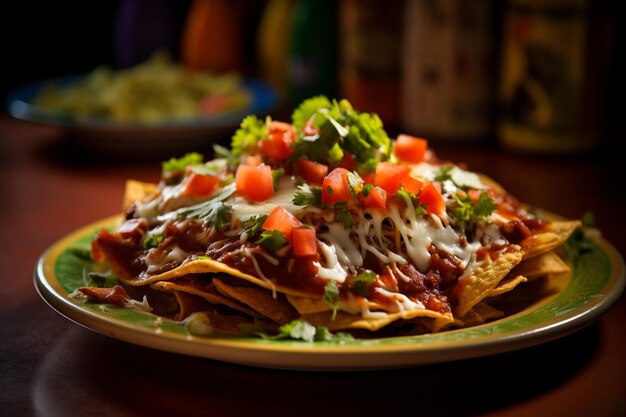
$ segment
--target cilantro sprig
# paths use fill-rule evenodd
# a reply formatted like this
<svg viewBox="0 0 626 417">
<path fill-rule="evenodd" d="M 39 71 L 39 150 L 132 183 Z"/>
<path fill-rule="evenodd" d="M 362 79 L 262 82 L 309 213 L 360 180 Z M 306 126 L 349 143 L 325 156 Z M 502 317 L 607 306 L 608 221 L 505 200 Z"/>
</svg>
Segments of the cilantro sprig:
<svg viewBox="0 0 626 417">
<path fill-rule="evenodd" d="M 162 162 L 162 171 L 164 174 L 173 172 L 182 171 L 188 166 L 200 165 L 203 164 L 203 157 L 200 153 L 194 152 L 190 152 L 179 158 L 170 158 L 169 160 Z"/>
<path fill-rule="evenodd" d="M 457 205 L 451 211 L 451 217 L 455 219 L 456 222 L 467 228 L 470 228 L 480 221 L 486 220 L 497 207 L 495 203 L 487 193 L 482 192 L 474 204 L 472 200 L 469 196 L 464 196 L 462 197 L 457 194 L 453 195 L 454 198 Z"/>
<path fill-rule="evenodd" d="M 313 160 L 324 163 L 332 163 L 341 160 L 345 151 L 350 152 L 363 170 L 369 172 L 374 170 L 377 162 L 387 160 L 391 152 L 391 141 L 383 127 L 382 121 L 376 114 L 362 113 L 355 110 L 347 100 L 335 101 L 323 96 L 317 96 L 304 101 L 295 109 L 292 115 L 292 121 L 298 132 L 310 121 L 319 131 L 318 137 L 313 140 L 304 140 L 301 136 L 294 145 L 294 157 L 306 156 Z"/>
<path fill-rule="evenodd" d="M 302 340 L 308 342 L 322 341 L 342 343 L 352 341 L 355 339 L 351 334 L 343 332 L 332 333 L 324 326 L 315 326 L 303 319 L 297 319 L 279 327 L 278 334 L 274 335 L 268 335 L 262 332 L 257 332 L 258 335 L 266 339 L 270 339 L 274 340 L 279 339 L 287 339 Z"/>
<path fill-rule="evenodd" d="M 224 202 L 235 192 L 235 184 L 229 184 L 220 191 L 212 198 L 208 200 L 189 207 L 185 207 L 157 217 L 159 221 L 165 221 L 170 219 L 179 217 L 188 218 L 196 218 L 202 220 L 206 227 L 213 227 L 217 230 L 221 230 L 229 225 L 231 216 L 233 210 L 232 206 Z"/>
</svg>

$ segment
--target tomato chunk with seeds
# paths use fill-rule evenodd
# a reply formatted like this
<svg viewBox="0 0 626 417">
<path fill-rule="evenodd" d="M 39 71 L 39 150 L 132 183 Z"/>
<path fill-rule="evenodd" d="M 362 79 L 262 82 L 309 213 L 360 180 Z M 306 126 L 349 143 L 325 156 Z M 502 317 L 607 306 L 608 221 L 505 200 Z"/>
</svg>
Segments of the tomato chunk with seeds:
<svg viewBox="0 0 626 417">
<path fill-rule="evenodd" d="M 294 227 L 292 233 L 293 247 L 294 255 L 299 256 L 309 256 L 317 254 L 317 242 L 315 229 L 311 227 L 305 226 L 300 226 L 298 227 Z"/>
<path fill-rule="evenodd" d="M 406 191 L 413 194 L 418 195 L 423 187 L 423 183 L 420 181 L 409 175 L 402 179 L 401 184 L 402 188 Z"/>
<path fill-rule="evenodd" d="M 281 160 L 285 159 L 293 153 L 292 145 L 295 140 L 296 135 L 294 126 L 284 122 L 272 121 L 268 127 L 268 137 L 261 140 L 258 145 L 261 153 L 266 156 L 274 159 Z"/>
<path fill-rule="evenodd" d="M 205 196 L 211 194 L 219 183 L 220 181 L 218 177 L 210 175 L 206 175 L 193 172 L 186 178 L 181 194 L 182 196 Z"/>
<path fill-rule="evenodd" d="M 257 166 L 245 164 L 240 164 L 237 169 L 235 177 L 236 187 L 238 193 L 246 197 L 250 200 L 256 202 L 261 202 L 266 200 L 274 194 L 272 173 L 270 166 L 263 164 Z"/>
<path fill-rule="evenodd" d="M 424 186 L 419 196 L 420 204 L 426 205 L 428 213 L 433 213 L 438 215 L 442 215 L 445 211 L 445 201 L 441 193 L 433 183 L 429 183 Z"/>
<path fill-rule="evenodd" d="M 278 205 L 270 213 L 261 227 L 265 230 L 275 230 L 282 233 L 287 241 L 292 241 L 293 229 L 296 227 L 302 226 L 302 223 L 291 213 L 282 206 Z"/>
<path fill-rule="evenodd" d="M 400 160 L 412 163 L 419 163 L 424 160 L 428 146 L 428 141 L 424 139 L 404 134 L 400 134 L 395 141 L 393 148 L 394 153 Z"/>
<path fill-rule="evenodd" d="M 387 192 L 383 189 L 375 185 L 364 199 L 364 208 L 386 208 L 387 198 Z"/>
<path fill-rule="evenodd" d="M 410 167 L 405 165 L 398 165 L 386 162 L 382 162 L 377 165 L 374 184 L 385 190 L 390 196 L 394 195 L 400 186 L 402 180 L 408 176 L 410 171 Z"/>
<path fill-rule="evenodd" d="M 349 171 L 343 168 L 336 168 L 328 174 L 323 180 L 322 185 L 322 203 L 331 206 L 338 202 L 344 202 L 350 200 L 352 196 L 349 187 L 348 177 Z"/>
<path fill-rule="evenodd" d="M 317 162 L 312 161 L 302 158 L 298 158 L 296 163 L 300 172 L 300 174 L 305 181 L 316 184 L 322 184 L 324 179 L 328 172 L 328 166 Z"/>
</svg>

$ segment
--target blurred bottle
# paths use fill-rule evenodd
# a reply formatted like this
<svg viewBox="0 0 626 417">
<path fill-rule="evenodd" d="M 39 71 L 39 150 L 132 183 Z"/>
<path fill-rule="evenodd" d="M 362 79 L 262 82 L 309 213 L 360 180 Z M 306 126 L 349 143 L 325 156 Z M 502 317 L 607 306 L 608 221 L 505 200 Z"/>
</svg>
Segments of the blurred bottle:
<svg viewBox="0 0 626 417">
<path fill-rule="evenodd" d="M 116 67 L 125 68 L 144 62 L 157 50 L 166 51 L 172 55 L 174 49 L 175 37 L 174 23 L 170 16 L 170 9 L 166 0 L 121 0 L 117 9 L 115 21 L 115 53 Z"/>
<path fill-rule="evenodd" d="M 599 25 L 589 25 L 589 19 L 593 14 L 592 3 L 581 0 L 515 0 L 508 3 L 505 15 L 505 33 L 502 56 L 502 71 L 499 92 L 501 115 L 498 131 L 501 143 L 507 148 L 516 150 L 549 153 L 582 151 L 594 148 L 599 142 L 608 65 L 607 38 L 597 36 Z"/>
<path fill-rule="evenodd" d="M 190 7 L 183 29 L 181 51 L 181 60 L 187 67 L 218 73 L 233 71 L 243 71 L 244 61 L 243 36 L 242 20 L 238 14 L 238 2 L 231 0 L 193 0 Z"/>
<path fill-rule="evenodd" d="M 337 11 L 335 2 L 331 0 L 295 0 L 293 7 L 293 21 L 288 52 L 288 87 L 289 105 L 296 106 L 303 100 L 312 96 L 322 94 L 334 98 L 337 91 Z"/>
<path fill-rule="evenodd" d="M 378 0 L 341 0 L 340 5 L 340 28 L 341 32 L 340 67 L 340 90 L 342 96 L 350 101 L 354 107 L 362 111 L 377 113 L 386 125 L 397 125 L 400 119 L 399 114 L 400 102 L 399 98 L 400 64 L 402 29 L 402 16 L 405 1 L 388 1 L 383 4 Z"/>
<path fill-rule="evenodd" d="M 293 0 L 269 0 L 262 13 L 258 31 L 257 45 L 259 58 L 260 70 L 260 76 L 277 90 L 281 95 L 285 95 L 287 90 L 287 65 L 289 46 L 289 38 L 286 34 L 291 33 L 293 20 Z"/>
<path fill-rule="evenodd" d="M 495 84 L 494 3 L 490 0 L 465 1 L 461 0 L 413 0 L 407 2 L 404 18 L 404 46 L 402 55 L 402 126 L 413 134 L 425 136 L 432 140 L 453 141 L 474 141 L 487 139 L 491 133 L 493 122 L 491 115 L 493 107 Z"/>
</svg>

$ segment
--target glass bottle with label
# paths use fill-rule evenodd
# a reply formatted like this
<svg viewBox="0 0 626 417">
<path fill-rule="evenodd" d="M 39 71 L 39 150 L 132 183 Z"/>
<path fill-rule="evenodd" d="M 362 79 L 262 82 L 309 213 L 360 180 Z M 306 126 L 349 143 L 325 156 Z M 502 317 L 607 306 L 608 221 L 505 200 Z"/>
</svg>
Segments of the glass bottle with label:
<svg viewBox="0 0 626 417">
<path fill-rule="evenodd" d="M 515 150 L 548 153 L 575 152 L 594 148 L 600 139 L 601 107 L 604 91 L 602 76 L 606 68 L 605 50 L 606 43 L 604 39 L 595 39 L 589 23 L 591 2 L 583 0 L 552 0 L 548 1 L 524 0 L 515 0 L 508 3 L 505 16 L 505 29 L 501 68 L 502 72 L 499 89 L 499 100 L 501 117 L 498 127 L 499 139 L 504 147 Z"/>
<path fill-rule="evenodd" d="M 404 18 L 404 44 L 402 58 L 402 122 L 404 128 L 414 134 L 425 136 L 432 140 L 453 141 L 485 140 L 491 133 L 493 122 L 491 115 L 493 107 L 495 85 L 494 4 L 491 0 L 413 0 L 408 1 Z"/>
</svg>

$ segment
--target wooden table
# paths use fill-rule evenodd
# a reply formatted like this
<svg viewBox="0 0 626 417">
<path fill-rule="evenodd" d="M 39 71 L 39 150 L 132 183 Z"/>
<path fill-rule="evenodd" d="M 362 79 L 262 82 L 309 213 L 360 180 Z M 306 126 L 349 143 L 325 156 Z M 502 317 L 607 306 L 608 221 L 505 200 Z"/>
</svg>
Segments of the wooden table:
<svg viewBox="0 0 626 417">
<path fill-rule="evenodd" d="M 152 159 L 132 162 L 94 156 L 65 140 L 61 131 L 50 127 L 34 126 L 4 117 L 0 119 L 0 274 L 0 414 L 4 416 L 77 416 L 110 415 L 120 416 L 201 415 L 238 416 L 259 414 L 275 416 L 388 415 L 397 410 L 407 415 L 574 416 L 626 416 L 626 300 L 623 296 L 607 314 L 590 326 L 558 340 L 530 348 L 489 357 L 399 370 L 358 373 L 310 373 L 252 368 L 153 350 L 109 338 L 78 326 L 56 313 L 41 300 L 33 286 L 33 267 L 44 250 L 59 238 L 82 226 L 119 212 L 125 179 L 130 178 L 147 181 L 157 181 L 161 164 Z M 589 209 L 596 215 L 596 225 L 621 254 L 626 253 L 625 196 L 623 178 L 623 158 L 589 156 L 553 158 L 518 155 L 489 147 L 435 146 L 441 157 L 468 164 L 471 169 L 482 171 L 502 183 L 520 200 L 575 219 Z"/>
</svg>

